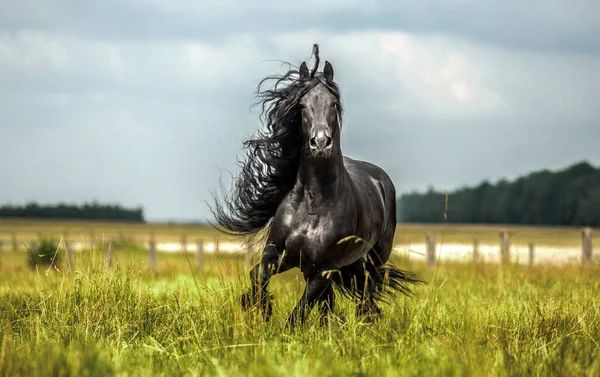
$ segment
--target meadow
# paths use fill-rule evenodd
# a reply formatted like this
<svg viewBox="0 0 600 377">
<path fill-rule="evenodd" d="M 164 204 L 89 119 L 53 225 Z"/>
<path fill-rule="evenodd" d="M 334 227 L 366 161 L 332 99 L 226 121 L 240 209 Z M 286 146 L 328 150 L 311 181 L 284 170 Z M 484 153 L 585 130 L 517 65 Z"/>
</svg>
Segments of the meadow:
<svg viewBox="0 0 600 377">
<path fill-rule="evenodd" d="M 274 317 L 266 324 L 257 313 L 242 311 L 238 303 L 239 294 L 248 286 L 248 266 L 243 256 L 206 254 L 203 271 L 195 270 L 192 254 L 160 254 L 156 270 L 149 271 L 147 250 L 129 246 L 115 248 L 113 267 L 104 266 L 104 250 L 99 247 L 76 253 L 76 266 L 66 269 L 63 262 L 55 269 L 27 267 L 26 252 L 3 251 L 0 272 L 0 376 L 326 376 L 600 376 L 600 265 L 534 266 L 439 262 L 433 269 L 400 254 L 394 257 L 395 264 L 418 273 L 428 283 L 415 288 L 413 297 L 398 296 L 383 307 L 383 316 L 372 324 L 355 318 L 352 302 L 338 296 L 336 313 L 324 327 L 314 312 L 304 327 L 292 332 L 285 327 L 285 319 L 302 292 L 304 284 L 296 270 L 273 277 Z M 467 238 L 473 234 L 454 235 Z"/>
<path fill-rule="evenodd" d="M 156 242 L 179 243 L 183 238 L 192 243 L 201 240 L 207 242 L 238 242 L 239 240 L 222 234 L 210 226 L 202 224 L 160 223 L 136 223 L 112 222 L 0 219 L 0 242 L 7 247 L 14 242 L 23 250 L 32 241 L 37 241 L 41 238 L 49 238 L 57 242 L 62 237 L 75 242 L 103 244 L 104 248 L 108 242 L 114 242 L 136 244 L 146 244 L 153 238 Z M 398 246 L 424 243 L 426 235 L 434 233 L 438 243 L 459 243 L 471 245 L 476 239 L 479 243 L 498 244 L 500 240 L 499 233 L 505 231 L 510 234 L 511 244 L 517 246 L 526 246 L 531 243 L 537 246 L 568 247 L 581 247 L 581 227 L 542 227 L 509 225 L 505 226 L 497 226 L 462 224 L 398 224 L 394 242 Z M 592 229 L 595 234 L 600 233 L 600 229 Z"/>
</svg>

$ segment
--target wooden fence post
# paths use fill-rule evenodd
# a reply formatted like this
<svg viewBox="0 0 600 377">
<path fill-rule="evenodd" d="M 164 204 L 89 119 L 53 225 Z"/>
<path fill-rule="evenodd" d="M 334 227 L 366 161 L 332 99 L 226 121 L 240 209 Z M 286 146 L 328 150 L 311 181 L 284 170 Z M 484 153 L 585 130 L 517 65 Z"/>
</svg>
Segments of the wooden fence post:
<svg viewBox="0 0 600 377">
<path fill-rule="evenodd" d="M 426 256 L 428 264 L 429 267 L 433 267 L 435 263 L 435 234 L 428 234 L 426 237 Z"/>
<path fill-rule="evenodd" d="M 535 249 L 534 245 L 535 244 L 531 243 L 529 245 L 529 266 L 533 266 L 534 265 Z"/>
<path fill-rule="evenodd" d="M 113 250 L 112 241 L 110 241 L 107 249 L 105 263 L 106 267 L 110 268 L 111 266 L 112 268 L 112 256 Z"/>
<path fill-rule="evenodd" d="M 11 234 L 11 238 L 13 251 L 18 251 L 18 244 L 17 237 L 17 233 L 13 231 Z"/>
<path fill-rule="evenodd" d="M 584 228 L 582 231 L 582 261 L 584 264 L 588 264 L 591 262 L 592 256 L 592 229 L 590 228 Z"/>
<path fill-rule="evenodd" d="M 220 251 L 220 242 L 218 238 L 215 241 L 215 247 L 214 252 L 217 257 Z"/>
<path fill-rule="evenodd" d="M 479 241 L 478 239 L 474 239 L 473 246 L 473 260 L 474 262 L 478 262 L 479 260 Z"/>
<path fill-rule="evenodd" d="M 149 269 L 151 270 L 156 270 L 157 258 L 156 242 L 155 240 L 154 233 L 150 233 L 149 248 Z"/>
<path fill-rule="evenodd" d="M 511 261 L 510 260 L 510 237 L 508 232 L 506 231 L 505 231 L 500 233 L 501 240 L 500 253 L 501 260 L 503 263 Z"/>
<path fill-rule="evenodd" d="M 181 249 L 185 255 L 187 252 L 187 236 L 186 234 L 182 234 L 181 237 Z"/>
<path fill-rule="evenodd" d="M 198 240 L 197 243 L 196 263 L 196 267 L 198 271 L 203 269 L 204 261 L 204 245 L 203 240 Z"/>
</svg>

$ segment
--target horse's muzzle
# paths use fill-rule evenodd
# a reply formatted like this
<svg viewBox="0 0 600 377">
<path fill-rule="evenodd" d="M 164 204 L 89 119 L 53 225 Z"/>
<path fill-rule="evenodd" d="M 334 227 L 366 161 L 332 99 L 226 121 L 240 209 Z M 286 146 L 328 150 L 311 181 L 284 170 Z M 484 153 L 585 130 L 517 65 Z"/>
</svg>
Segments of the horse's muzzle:
<svg viewBox="0 0 600 377">
<path fill-rule="evenodd" d="M 310 138 L 309 142 L 309 146 L 312 154 L 316 156 L 327 155 L 332 148 L 333 144 L 333 140 L 331 136 L 326 133 L 321 131 L 314 136 Z"/>
</svg>

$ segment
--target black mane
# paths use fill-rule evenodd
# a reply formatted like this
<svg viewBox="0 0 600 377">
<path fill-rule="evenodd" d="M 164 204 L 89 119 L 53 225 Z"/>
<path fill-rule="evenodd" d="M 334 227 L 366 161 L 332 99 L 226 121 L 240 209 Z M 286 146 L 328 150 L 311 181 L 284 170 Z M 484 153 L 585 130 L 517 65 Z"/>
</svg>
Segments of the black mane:
<svg viewBox="0 0 600 377">
<path fill-rule="evenodd" d="M 317 50 L 315 66 L 308 78 L 300 79 L 299 70 L 291 69 L 286 74 L 269 76 L 260 81 L 257 90 L 257 104 L 263 105 L 260 116 L 265 129 L 243 143 L 245 150 L 246 160 L 241 163 L 241 171 L 232 193 L 224 198 L 224 204 L 215 199 L 215 206 L 211 211 L 216 220 L 226 233 L 245 235 L 255 234 L 266 226 L 275 214 L 279 204 L 295 184 L 303 143 L 301 129 L 301 119 L 298 105 L 301 98 L 319 83 L 323 83 L 336 97 L 340 104 L 341 99 L 339 87 L 333 82 L 327 81 L 320 72 L 316 72 L 319 60 Z M 273 89 L 261 90 L 261 86 L 268 80 L 276 80 Z M 338 115 L 341 126 L 342 110 L 341 104 L 338 109 Z"/>
</svg>

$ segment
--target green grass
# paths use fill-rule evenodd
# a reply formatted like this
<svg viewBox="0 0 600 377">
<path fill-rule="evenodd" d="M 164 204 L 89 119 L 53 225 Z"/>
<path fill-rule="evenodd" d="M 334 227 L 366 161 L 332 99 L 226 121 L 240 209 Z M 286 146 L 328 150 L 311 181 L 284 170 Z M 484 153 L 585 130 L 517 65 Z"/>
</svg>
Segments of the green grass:
<svg viewBox="0 0 600 377">
<path fill-rule="evenodd" d="M 358 321 L 350 301 L 338 297 L 336 314 L 327 326 L 321 327 L 314 312 L 304 328 L 291 332 L 285 329 L 285 319 L 302 291 L 303 283 L 295 270 L 275 277 L 272 286 L 275 295 L 274 318 L 266 325 L 255 312 L 242 312 L 236 299 L 248 283 L 244 258 L 207 256 L 203 273 L 193 270 L 193 253 L 189 261 L 183 256 L 159 254 L 159 269 L 155 272 L 148 271 L 145 252 L 133 250 L 116 250 L 116 267 L 110 271 L 102 267 L 102 254 L 82 253 L 76 270 L 28 270 L 23 260 L 25 253 L 3 253 L 3 265 L 0 271 L 0 375 L 5 376 L 305 376 L 549 376 L 600 376 L 600 266 L 533 267 L 460 264 L 444 264 L 435 269 L 398 259 L 395 263 L 419 272 L 430 284 L 416 288 L 416 296 L 411 298 L 399 296 L 389 305 L 383 305 L 383 317 L 371 324 Z"/>
</svg>

